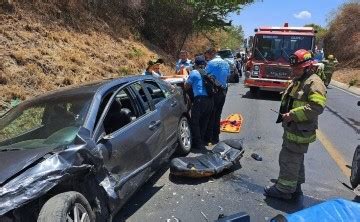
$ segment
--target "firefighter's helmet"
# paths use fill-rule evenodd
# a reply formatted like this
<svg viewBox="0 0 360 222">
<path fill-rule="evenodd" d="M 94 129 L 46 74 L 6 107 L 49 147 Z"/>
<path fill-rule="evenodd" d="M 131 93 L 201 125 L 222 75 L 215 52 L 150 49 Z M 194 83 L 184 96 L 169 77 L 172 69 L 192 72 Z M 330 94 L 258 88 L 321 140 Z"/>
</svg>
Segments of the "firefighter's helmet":
<svg viewBox="0 0 360 222">
<path fill-rule="evenodd" d="M 332 54 L 328 56 L 328 60 L 334 60 L 334 56 Z"/>
<path fill-rule="evenodd" d="M 316 63 L 315 62 L 313 56 L 313 55 L 311 52 L 304 49 L 299 49 L 289 57 L 290 65 L 293 66 L 305 68 L 311 66 Z"/>
</svg>

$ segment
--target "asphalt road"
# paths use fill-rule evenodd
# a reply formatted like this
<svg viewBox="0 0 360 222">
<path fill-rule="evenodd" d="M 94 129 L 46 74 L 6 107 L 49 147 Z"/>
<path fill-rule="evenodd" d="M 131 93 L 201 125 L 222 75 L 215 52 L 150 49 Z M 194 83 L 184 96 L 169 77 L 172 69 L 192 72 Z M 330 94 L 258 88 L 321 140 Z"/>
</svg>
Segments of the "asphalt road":
<svg viewBox="0 0 360 222">
<path fill-rule="evenodd" d="M 345 162 L 350 165 L 354 150 L 359 141 L 360 120 L 359 109 L 356 104 L 360 98 L 331 86 L 328 90 L 328 105 L 320 119 L 319 125 L 321 133 L 325 138 L 310 145 L 309 151 L 305 157 L 306 176 L 307 182 L 303 185 L 304 197 L 297 200 L 287 202 L 263 197 L 263 187 L 278 175 L 278 156 L 281 146 L 282 127 L 275 123 L 277 115 L 269 109 L 278 110 L 280 99 L 279 94 L 265 92 L 255 96 L 251 96 L 241 83 L 230 86 L 222 116 L 225 117 L 232 113 L 240 113 L 245 119 L 240 133 L 236 134 L 221 133 L 221 139 L 234 138 L 243 139 L 246 152 L 241 162 L 242 168 L 239 167 L 214 178 L 202 180 L 169 177 L 169 170 L 167 164 L 145 184 L 130 200 L 117 215 L 114 221 L 181 221 L 185 222 L 212 221 L 216 220 L 220 214 L 229 215 L 240 212 L 247 212 L 250 216 L 252 221 L 266 221 L 278 214 L 292 213 L 332 198 L 340 197 L 350 200 L 356 199 L 355 194 L 344 187 L 339 181 L 348 183 L 349 180 L 341 166 Z M 249 156 L 253 153 L 257 153 L 263 157 L 263 161 L 256 161 Z M 327 149 L 328 145 L 332 147 L 332 152 Z"/>
</svg>

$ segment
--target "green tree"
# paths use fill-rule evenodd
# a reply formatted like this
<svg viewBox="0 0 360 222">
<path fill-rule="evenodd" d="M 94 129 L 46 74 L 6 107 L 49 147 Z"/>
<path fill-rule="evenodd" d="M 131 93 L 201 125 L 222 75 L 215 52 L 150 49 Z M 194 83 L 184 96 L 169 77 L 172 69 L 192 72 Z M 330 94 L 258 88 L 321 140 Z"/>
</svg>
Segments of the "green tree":
<svg viewBox="0 0 360 222">
<path fill-rule="evenodd" d="M 198 0 L 200 1 L 192 0 L 188 0 L 187 4 L 193 8 L 193 12 L 194 16 L 193 23 L 194 30 L 199 32 L 213 30 L 217 28 L 223 28 L 231 25 L 231 21 L 226 20 L 226 16 L 230 13 L 235 12 L 239 13 L 243 6 L 252 3 L 256 0 Z"/>
<path fill-rule="evenodd" d="M 216 30 L 221 30 L 229 31 L 226 27 L 231 27 L 231 21 L 227 20 L 227 15 L 232 12 L 237 12 L 238 14 L 244 5 L 249 4 L 258 0 L 153 0 L 151 1 L 147 1 L 143 15 L 144 20 L 144 24 L 142 27 L 142 35 L 151 42 L 159 46 L 167 52 L 175 56 L 183 46 L 188 37 L 195 33 L 204 33 Z"/>
<path fill-rule="evenodd" d="M 206 36 L 213 46 L 217 47 L 218 48 L 228 48 L 233 50 L 238 49 L 241 45 L 243 41 L 244 37 L 244 32 L 243 34 L 242 26 L 230 26 L 222 29 L 217 29 L 210 31 L 206 33 Z"/>
<path fill-rule="evenodd" d="M 328 31 L 329 30 L 319 25 L 312 23 L 310 24 L 306 24 L 305 27 L 311 27 L 315 29 L 317 31 L 316 36 L 316 45 L 320 46 L 321 47 L 322 47 L 324 39 Z"/>
</svg>

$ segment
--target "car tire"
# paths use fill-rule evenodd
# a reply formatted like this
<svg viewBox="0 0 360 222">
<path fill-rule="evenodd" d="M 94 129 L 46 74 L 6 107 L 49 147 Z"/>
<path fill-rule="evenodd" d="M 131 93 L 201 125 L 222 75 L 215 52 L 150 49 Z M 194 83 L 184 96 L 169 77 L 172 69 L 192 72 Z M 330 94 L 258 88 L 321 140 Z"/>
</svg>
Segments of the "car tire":
<svg viewBox="0 0 360 222">
<path fill-rule="evenodd" d="M 78 222 L 82 221 L 87 222 L 95 222 L 95 215 L 91 208 L 90 204 L 84 196 L 77 192 L 71 191 L 69 192 L 61 193 L 49 199 L 43 206 L 38 217 L 37 222 L 48 222 L 50 221 L 55 222 L 59 222 L 72 221 L 68 219 L 71 218 L 74 222 Z M 84 220 L 80 219 L 84 218 Z"/>
<path fill-rule="evenodd" d="M 238 72 L 234 72 L 233 76 L 234 74 L 234 78 L 232 79 L 234 79 L 234 83 L 239 83 L 240 79 L 239 81 L 239 76 Z"/>
<path fill-rule="evenodd" d="M 350 181 L 353 188 L 356 188 L 360 183 L 360 145 L 358 145 L 354 153 L 353 159 L 352 162 L 351 172 Z"/>
<path fill-rule="evenodd" d="M 237 71 L 233 71 L 230 76 L 229 79 L 229 83 L 239 83 L 239 76 Z"/>
<path fill-rule="evenodd" d="M 178 142 L 177 153 L 182 155 L 187 154 L 190 152 L 192 144 L 191 135 L 191 133 L 189 121 L 187 117 L 183 116 L 180 120 L 178 124 L 177 133 Z"/>
</svg>

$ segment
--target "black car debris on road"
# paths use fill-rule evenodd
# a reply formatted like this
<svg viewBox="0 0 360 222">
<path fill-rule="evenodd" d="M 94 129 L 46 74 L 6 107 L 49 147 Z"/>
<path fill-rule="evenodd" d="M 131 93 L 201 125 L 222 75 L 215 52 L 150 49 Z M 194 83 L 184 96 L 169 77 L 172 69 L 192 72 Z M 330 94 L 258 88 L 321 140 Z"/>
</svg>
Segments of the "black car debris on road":
<svg viewBox="0 0 360 222">
<path fill-rule="evenodd" d="M 110 220 L 135 191 L 176 151 L 185 154 L 191 150 L 191 139 L 187 109 L 181 90 L 161 80 L 146 76 L 135 76 L 109 80 L 58 90 L 22 103 L 5 114 L 0 120 L 0 221 L 101 221 Z"/>
</svg>

